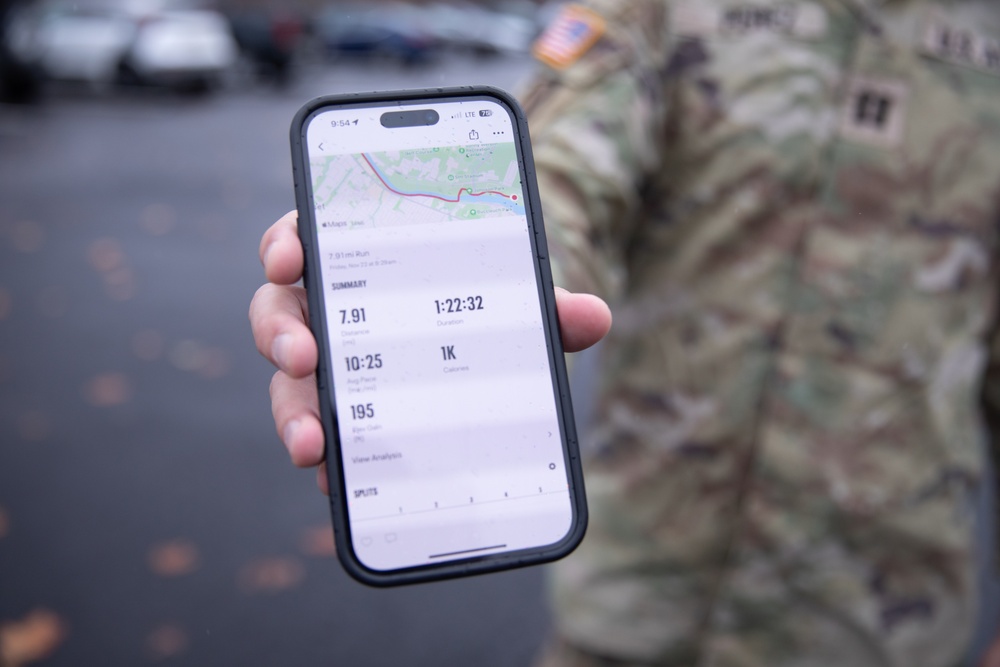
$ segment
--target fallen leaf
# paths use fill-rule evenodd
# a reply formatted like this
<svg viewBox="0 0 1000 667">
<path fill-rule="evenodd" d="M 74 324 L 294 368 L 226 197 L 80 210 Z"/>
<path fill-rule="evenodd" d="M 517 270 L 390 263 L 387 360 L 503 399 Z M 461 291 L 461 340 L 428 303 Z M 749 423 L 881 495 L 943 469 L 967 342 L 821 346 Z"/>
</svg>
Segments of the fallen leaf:
<svg viewBox="0 0 1000 667">
<path fill-rule="evenodd" d="M 92 267 L 100 273 L 107 273 L 115 270 L 121 267 L 124 263 L 124 253 L 120 244 L 117 240 L 110 238 L 103 238 L 92 242 L 88 248 L 87 256 Z"/>
<path fill-rule="evenodd" d="M 172 364 L 180 370 L 191 372 L 196 372 L 209 362 L 209 352 L 206 346 L 197 341 L 187 339 L 180 341 L 174 345 L 170 352 L 169 358 Z"/>
<path fill-rule="evenodd" d="M 165 659 L 176 655 L 186 650 L 190 643 L 188 633 L 182 628 L 175 624 L 163 624 L 154 629 L 146 638 L 146 646 L 155 659 Z"/>
<path fill-rule="evenodd" d="M 56 613 L 45 609 L 36 609 L 27 615 L 24 619 L 0 624 L 0 663 L 6 667 L 21 667 L 47 658 L 62 644 L 68 633 L 67 625 Z"/>
<path fill-rule="evenodd" d="M 300 543 L 302 553 L 309 556 L 318 557 L 332 557 L 336 555 L 336 547 L 334 541 L 333 530 L 329 524 L 308 528 L 303 534 Z"/>
<path fill-rule="evenodd" d="M 231 366 L 228 352 L 222 348 L 206 348 L 206 356 L 203 365 L 198 369 L 198 373 L 205 379 L 218 379 L 226 376 L 230 372 Z"/>
<path fill-rule="evenodd" d="M 169 354 L 169 358 L 173 366 L 183 371 L 196 373 L 207 379 L 217 379 L 223 377 L 229 373 L 231 368 L 228 351 L 223 348 L 211 347 L 195 340 L 186 339 L 180 341 L 173 346 Z"/>
<path fill-rule="evenodd" d="M 144 208 L 139 217 L 139 224 L 145 231 L 154 236 L 161 236 L 167 234 L 174 228 L 176 221 L 176 214 L 173 208 L 163 203 L 154 203 Z"/>
<path fill-rule="evenodd" d="M 298 559 L 291 557 L 273 557 L 252 562 L 243 568 L 238 577 L 238 583 L 241 590 L 248 593 L 275 593 L 295 587 L 301 583 L 305 575 L 305 570 L 302 564 Z"/>
<path fill-rule="evenodd" d="M 92 242 L 88 248 L 87 254 L 89 262 L 93 268 L 103 275 L 106 293 L 113 299 L 123 301 L 131 299 L 136 291 L 136 280 L 133 270 L 126 265 L 124 251 L 120 242 L 112 238 L 102 238 Z"/>
<path fill-rule="evenodd" d="M 124 374 L 115 372 L 110 372 L 95 376 L 84 388 L 84 395 L 88 402 L 97 407 L 112 407 L 124 404 L 130 400 L 132 392 L 130 382 Z"/>
<path fill-rule="evenodd" d="M 148 557 L 148 563 L 151 570 L 159 576 L 168 577 L 182 576 L 192 573 L 198 568 L 200 559 L 199 551 L 195 544 L 185 539 L 175 539 L 158 544 L 151 548 Z"/>
<path fill-rule="evenodd" d="M 108 296 L 117 301 L 126 301 L 132 298 L 136 292 L 136 282 L 134 273 L 131 268 L 125 267 L 121 267 L 104 274 L 105 289 Z"/>
</svg>

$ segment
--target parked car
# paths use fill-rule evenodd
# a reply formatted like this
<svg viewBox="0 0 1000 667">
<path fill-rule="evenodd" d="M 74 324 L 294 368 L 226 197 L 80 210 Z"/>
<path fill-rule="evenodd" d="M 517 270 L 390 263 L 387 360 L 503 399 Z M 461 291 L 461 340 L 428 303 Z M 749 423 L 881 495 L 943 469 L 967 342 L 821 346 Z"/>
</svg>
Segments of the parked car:
<svg viewBox="0 0 1000 667">
<path fill-rule="evenodd" d="M 29 103 L 38 100 L 41 87 L 41 78 L 36 68 L 21 60 L 11 48 L 11 32 L 10 28 L 24 8 L 21 3 L 8 1 L 0 5 L 0 103 Z"/>
<path fill-rule="evenodd" d="M 331 5 L 316 17 L 314 29 L 317 37 L 329 55 L 336 57 L 352 56 L 357 57 L 387 57 L 409 65 L 422 63 L 430 59 L 437 45 L 434 35 L 426 29 L 419 9 L 404 6 L 382 5 L 375 7 L 366 7 L 358 5 Z"/>
<path fill-rule="evenodd" d="M 118 78 L 130 82 L 163 85 L 181 89 L 208 89 L 218 87 L 226 73 L 236 62 L 238 49 L 227 22 L 222 16 L 214 12 L 202 10 L 178 10 L 161 12 L 141 17 L 132 43 L 119 61 Z"/>
<path fill-rule="evenodd" d="M 226 14 L 233 34 L 244 58 L 251 67 L 256 78 L 271 81 L 280 85 L 290 82 L 296 61 L 307 37 L 305 21 L 296 13 L 283 9 L 268 10 L 248 8 L 230 11 Z"/>
<path fill-rule="evenodd" d="M 214 11 L 187 9 L 144 9 L 92 6 L 68 2 L 49 2 L 21 15 L 17 24 L 11 26 L 11 47 L 22 61 L 32 63 L 49 79 L 82 81 L 101 88 L 115 84 L 138 84 L 164 86 L 187 91 L 208 90 L 218 85 L 227 71 L 236 63 L 238 49 L 225 19 Z"/>
<path fill-rule="evenodd" d="M 480 55 L 494 55 L 504 53 L 526 53 L 539 30 L 533 17 L 502 9 L 491 9 L 464 3 L 444 2 L 433 4 L 422 10 L 432 26 L 440 42 L 452 49 L 471 52 Z"/>
</svg>

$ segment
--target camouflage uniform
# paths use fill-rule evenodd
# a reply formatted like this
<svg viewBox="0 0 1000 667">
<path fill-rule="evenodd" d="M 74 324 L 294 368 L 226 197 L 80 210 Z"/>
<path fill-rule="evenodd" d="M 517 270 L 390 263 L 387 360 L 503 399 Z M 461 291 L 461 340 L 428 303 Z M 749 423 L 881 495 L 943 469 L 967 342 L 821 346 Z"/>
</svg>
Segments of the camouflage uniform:
<svg viewBox="0 0 1000 667">
<path fill-rule="evenodd" d="M 997 224 L 1000 220 L 1000 4 L 993 0 L 812 0 L 595 0 L 588 5 L 607 22 L 600 39 L 564 68 L 541 70 L 523 97 L 529 114 L 549 237 L 560 284 L 597 293 L 614 303 L 615 327 L 603 350 L 596 421 L 584 444 L 591 525 L 583 547 L 553 570 L 556 623 L 564 645 L 549 658 L 552 665 L 850 666 L 943 667 L 962 663 L 977 610 L 970 498 L 984 471 L 979 394 L 997 293 Z"/>
</svg>

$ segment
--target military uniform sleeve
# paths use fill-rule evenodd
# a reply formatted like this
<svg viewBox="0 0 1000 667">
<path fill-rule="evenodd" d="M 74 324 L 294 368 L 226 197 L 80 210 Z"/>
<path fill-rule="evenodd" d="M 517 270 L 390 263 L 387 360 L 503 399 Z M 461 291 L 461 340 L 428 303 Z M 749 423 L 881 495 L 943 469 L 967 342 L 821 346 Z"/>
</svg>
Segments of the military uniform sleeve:
<svg viewBox="0 0 1000 667">
<path fill-rule="evenodd" d="M 584 48 L 572 42 L 556 44 L 569 50 L 568 62 L 541 67 L 522 97 L 528 114 L 545 221 L 556 284 L 572 290 L 590 292 L 613 302 L 621 293 L 628 275 L 623 257 L 641 207 L 644 184 L 660 169 L 669 95 L 664 84 L 668 49 L 667 4 L 662 1 L 594 1 L 568 10 L 582 12 L 583 26 L 577 26 L 577 36 L 592 31 L 593 43 Z M 552 35 L 558 18 L 538 43 L 560 38 Z"/>
<path fill-rule="evenodd" d="M 1000 327 L 995 326 L 988 340 L 988 352 L 989 356 L 987 369 L 984 375 L 981 402 L 986 425 L 986 435 L 989 446 L 990 461 L 986 468 L 993 477 L 992 483 L 994 489 L 1000 491 L 1000 424 Z M 994 517 L 996 527 L 994 535 L 1000 537 L 1000 510 Z M 996 554 L 994 565 L 996 571 L 1000 573 L 1000 551 L 994 547 Z"/>
</svg>

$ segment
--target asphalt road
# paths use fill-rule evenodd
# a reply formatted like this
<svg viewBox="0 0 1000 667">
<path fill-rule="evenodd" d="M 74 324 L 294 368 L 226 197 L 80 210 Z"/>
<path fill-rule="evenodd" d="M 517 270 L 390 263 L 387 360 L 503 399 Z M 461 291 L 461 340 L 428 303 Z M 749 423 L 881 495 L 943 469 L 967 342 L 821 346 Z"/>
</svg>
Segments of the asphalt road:
<svg viewBox="0 0 1000 667">
<path fill-rule="evenodd" d="M 331 553 L 327 507 L 309 471 L 294 470 L 272 428 L 267 391 L 271 370 L 255 351 L 246 318 L 249 300 L 262 278 L 256 250 L 263 229 L 293 205 L 287 133 L 293 112 L 310 97 L 330 92 L 478 83 L 514 88 L 530 67 L 525 60 L 480 60 L 456 56 L 425 70 L 353 65 L 312 72 L 288 90 L 245 89 L 196 100 L 135 93 L 105 97 L 63 92 L 35 110 L 0 109 L 0 641 L 14 662 L 45 665 L 442 665 L 509 666 L 529 663 L 548 627 L 540 569 L 392 590 L 370 590 L 346 578 Z"/>
</svg>

